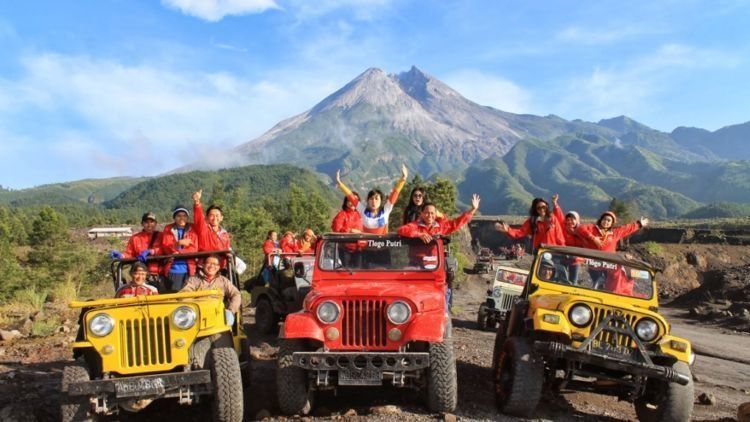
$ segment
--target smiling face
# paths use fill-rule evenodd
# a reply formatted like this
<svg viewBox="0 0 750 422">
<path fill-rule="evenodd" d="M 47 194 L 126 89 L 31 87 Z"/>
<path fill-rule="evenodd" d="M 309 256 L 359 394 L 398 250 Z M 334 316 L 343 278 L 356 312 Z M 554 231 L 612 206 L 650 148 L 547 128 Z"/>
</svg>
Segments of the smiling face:
<svg viewBox="0 0 750 422">
<path fill-rule="evenodd" d="M 614 222 L 614 221 L 611 216 L 607 215 L 606 215 L 601 218 L 600 226 L 604 229 L 608 229 L 611 228 Z"/>
<path fill-rule="evenodd" d="M 131 274 L 132 278 L 132 282 L 137 286 L 141 286 L 145 284 L 147 277 L 147 271 L 146 271 L 142 269 L 137 269 L 136 271 Z"/>
<path fill-rule="evenodd" d="M 537 204 L 535 208 L 536 212 L 539 217 L 545 217 L 547 213 L 547 206 L 545 203 L 541 202 Z"/>
<path fill-rule="evenodd" d="M 220 267 L 219 259 L 214 256 L 210 256 L 205 259 L 204 264 L 204 271 L 208 279 L 213 279 L 219 271 Z"/>
<path fill-rule="evenodd" d="M 574 229 L 577 225 L 577 223 L 576 219 L 572 216 L 571 217 L 570 215 L 565 217 L 565 223 L 566 227 L 570 229 Z"/>
<path fill-rule="evenodd" d="M 180 227 L 184 227 L 187 223 L 188 217 L 187 213 L 180 211 L 174 215 L 174 222 L 176 226 Z"/>
<path fill-rule="evenodd" d="M 421 218 L 426 225 L 430 225 L 435 222 L 437 215 L 436 207 L 433 205 L 427 205 L 422 211 L 421 216 Z"/>
<path fill-rule="evenodd" d="M 152 233 L 155 230 L 157 223 L 155 220 L 151 219 L 146 219 L 146 220 L 142 222 L 142 227 L 144 232 L 148 233 Z"/>
<path fill-rule="evenodd" d="M 212 227 L 219 227 L 222 221 L 223 221 L 223 217 L 222 212 L 218 209 L 212 209 L 208 212 L 207 217 L 208 224 Z"/>
<path fill-rule="evenodd" d="M 542 265 L 540 269 L 540 278 L 544 279 L 545 280 L 550 280 L 553 278 L 554 274 L 554 268 L 550 267 L 546 265 Z"/>
</svg>

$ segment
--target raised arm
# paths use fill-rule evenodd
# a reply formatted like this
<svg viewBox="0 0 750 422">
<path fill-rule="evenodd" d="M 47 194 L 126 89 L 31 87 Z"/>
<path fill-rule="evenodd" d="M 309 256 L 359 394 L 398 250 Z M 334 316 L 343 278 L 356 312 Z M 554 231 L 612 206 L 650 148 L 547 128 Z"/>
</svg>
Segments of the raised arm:
<svg viewBox="0 0 750 422">
<path fill-rule="evenodd" d="M 401 178 L 397 181 L 388 198 L 387 202 L 393 205 L 397 202 L 399 195 L 405 184 L 408 176 L 408 171 L 405 165 L 402 163 L 401 174 Z"/>
<path fill-rule="evenodd" d="M 359 205 L 359 200 L 353 194 L 351 190 L 341 181 L 340 174 L 340 170 L 337 170 L 336 175 L 336 179 L 337 185 L 342 191 L 349 200 L 355 207 Z"/>
</svg>

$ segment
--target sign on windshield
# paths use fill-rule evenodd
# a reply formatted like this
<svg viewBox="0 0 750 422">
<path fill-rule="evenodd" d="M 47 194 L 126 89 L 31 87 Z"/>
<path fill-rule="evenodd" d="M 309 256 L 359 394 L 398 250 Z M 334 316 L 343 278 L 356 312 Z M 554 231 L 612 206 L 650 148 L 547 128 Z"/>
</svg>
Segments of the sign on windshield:
<svg viewBox="0 0 750 422">
<path fill-rule="evenodd" d="M 524 286 L 527 276 L 527 274 L 512 271 L 500 268 L 502 269 L 498 269 L 495 277 L 495 281 L 498 282 L 508 283 L 520 286 Z"/>
<path fill-rule="evenodd" d="M 570 285 L 578 287 L 626 296 L 640 298 L 651 298 L 653 293 L 651 275 L 649 271 L 619 263 L 584 257 L 552 252 L 546 252 L 541 255 L 537 268 L 537 279 L 558 284 Z"/>
<path fill-rule="evenodd" d="M 366 239 L 358 241 L 329 239 L 324 242 L 319 258 L 319 266 L 321 270 L 394 271 L 433 271 L 439 267 L 441 259 L 438 255 L 438 248 L 434 242 L 425 245 L 421 239 L 399 238 L 392 238 L 388 239 Z"/>
</svg>

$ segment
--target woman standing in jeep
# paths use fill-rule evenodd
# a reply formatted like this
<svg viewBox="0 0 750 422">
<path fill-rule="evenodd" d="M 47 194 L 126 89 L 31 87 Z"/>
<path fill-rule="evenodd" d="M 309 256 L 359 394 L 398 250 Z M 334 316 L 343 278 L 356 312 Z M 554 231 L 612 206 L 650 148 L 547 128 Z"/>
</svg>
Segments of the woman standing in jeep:
<svg viewBox="0 0 750 422">
<path fill-rule="evenodd" d="M 618 227 L 613 227 L 616 223 L 616 214 L 612 211 L 605 211 L 599 218 L 595 224 L 582 225 L 578 228 L 577 232 L 582 240 L 583 246 L 587 248 L 611 252 L 615 252 L 619 241 L 633 234 L 642 228 L 647 226 L 649 222 L 648 218 L 642 217 L 638 220 Z"/>
<path fill-rule="evenodd" d="M 389 196 L 383 204 L 383 195 L 380 190 L 374 189 L 369 192 L 367 198 L 367 203 L 366 207 L 340 179 L 340 170 L 337 171 L 336 176 L 337 185 L 345 194 L 347 198 L 356 208 L 362 218 L 363 231 L 366 233 L 383 234 L 387 233 L 388 228 L 389 216 L 407 179 L 408 172 L 406 166 L 402 164 L 402 175 L 395 185 Z"/>
<path fill-rule="evenodd" d="M 551 215 L 548 204 L 543 198 L 535 198 L 532 202 L 529 212 L 530 217 L 526 220 L 520 228 L 516 229 L 512 228 L 505 222 L 498 222 L 495 226 L 496 230 L 506 233 L 511 239 L 521 239 L 527 236 L 531 236 L 532 242 L 532 249 L 535 250 L 542 244 L 551 245 L 564 245 L 565 243 L 561 225 Z"/>
</svg>

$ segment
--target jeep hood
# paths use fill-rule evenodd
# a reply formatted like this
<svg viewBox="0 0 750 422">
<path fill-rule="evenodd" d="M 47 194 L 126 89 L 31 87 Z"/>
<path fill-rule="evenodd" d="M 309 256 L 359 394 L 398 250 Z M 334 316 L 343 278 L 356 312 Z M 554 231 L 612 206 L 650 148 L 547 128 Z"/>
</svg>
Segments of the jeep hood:
<svg viewBox="0 0 750 422">
<path fill-rule="evenodd" d="M 223 293 L 218 290 L 210 290 L 206 291 L 178 293 L 145 296 L 138 296 L 126 298 L 114 298 L 84 301 L 72 301 L 68 307 L 75 309 L 79 308 L 102 307 L 115 307 L 145 304 L 152 304 L 173 302 L 178 303 L 185 299 L 190 299 L 216 297 L 223 301 Z"/>
<path fill-rule="evenodd" d="M 377 283 L 365 282 L 318 286 L 305 297 L 305 306 L 308 310 L 312 304 L 326 298 L 336 299 L 387 298 L 394 298 L 405 299 L 415 304 L 420 311 L 430 310 L 444 305 L 444 290 L 433 283 L 424 283 L 386 282 L 378 281 Z"/>
<path fill-rule="evenodd" d="M 658 313 L 644 306 L 638 306 L 625 302 L 606 301 L 601 298 L 583 295 L 565 294 L 542 294 L 544 295 L 531 296 L 530 300 L 535 303 L 535 307 L 545 309 L 561 311 L 567 308 L 572 303 L 588 303 L 613 308 L 618 308 L 626 311 L 638 313 L 662 319 Z"/>
</svg>

